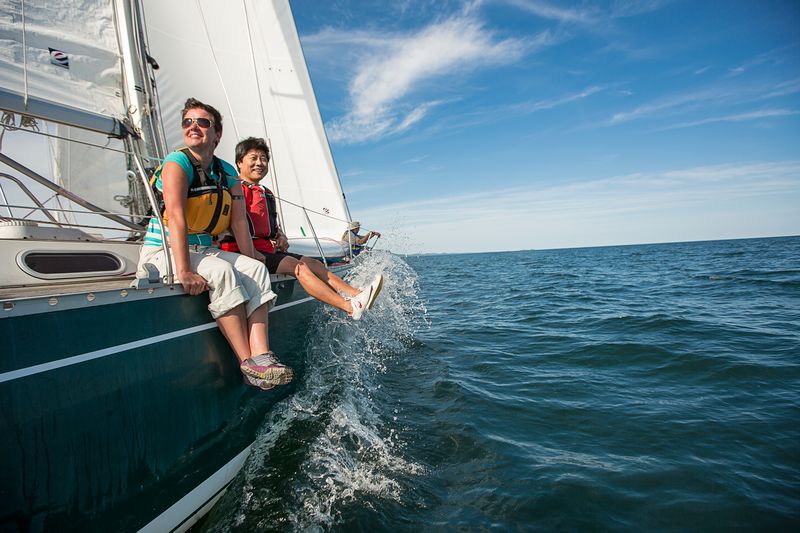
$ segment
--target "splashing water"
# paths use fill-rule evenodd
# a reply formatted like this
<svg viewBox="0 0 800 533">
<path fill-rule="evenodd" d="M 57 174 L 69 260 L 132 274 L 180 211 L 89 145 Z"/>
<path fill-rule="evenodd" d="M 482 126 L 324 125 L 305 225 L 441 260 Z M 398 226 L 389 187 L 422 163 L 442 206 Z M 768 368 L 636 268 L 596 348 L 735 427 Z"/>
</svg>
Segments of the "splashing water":
<svg viewBox="0 0 800 533">
<path fill-rule="evenodd" d="M 404 445 L 398 435 L 396 418 L 375 394 L 381 389 L 387 361 L 403 355 L 416 332 L 429 326 L 424 305 L 419 296 L 418 275 L 402 259 L 387 252 L 374 251 L 360 256 L 346 279 L 353 286 L 365 286 L 378 272 L 384 276 L 384 287 L 372 309 L 356 323 L 336 309 L 324 306 L 315 314 L 306 347 L 306 374 L 296 393 L 273 408 L 263 426 L 242 476 L 229 490 L 203 528 L 212 531 L 281 529 L 320 530 L 336 524 L 344 507 L 366 498 L 370 501 L 402 501 L 402 488 L 395 478 L 425 473 L 423 467 L 402 457 Z"/>
</svg>

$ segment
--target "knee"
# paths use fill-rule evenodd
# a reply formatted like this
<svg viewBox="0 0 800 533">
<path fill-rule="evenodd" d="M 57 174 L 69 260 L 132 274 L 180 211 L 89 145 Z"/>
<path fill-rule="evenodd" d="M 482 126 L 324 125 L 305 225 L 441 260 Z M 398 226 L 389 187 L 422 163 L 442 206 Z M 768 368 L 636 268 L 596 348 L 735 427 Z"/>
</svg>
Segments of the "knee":
<svg viewBox="0 0 800 533">
<path fill-rule="evenodd" d="M 198 273 L 206 279 L 213 288 L 219 287 L 225 285 L 234 286 L 238 284 L 238 277 L 235 269 L 229 263 L 223 262 L 215 262 L 211 268 L 199 268 Z"/>
<path fill-rule="evenodd" d="M 300 261 L 295 264 L 294 273 L 297 278 L 308 276 L 310 272 L 309 266 L 305 263 Z"/>
<path fill-rule="evenodd" d="M 301 265 L 302 264 L 312 271 L 318 271 L 320 266 L 322 268 L 322 263 L 315 259 L 306 256 L 302 256 L 300 260 Z"/>
</svg>

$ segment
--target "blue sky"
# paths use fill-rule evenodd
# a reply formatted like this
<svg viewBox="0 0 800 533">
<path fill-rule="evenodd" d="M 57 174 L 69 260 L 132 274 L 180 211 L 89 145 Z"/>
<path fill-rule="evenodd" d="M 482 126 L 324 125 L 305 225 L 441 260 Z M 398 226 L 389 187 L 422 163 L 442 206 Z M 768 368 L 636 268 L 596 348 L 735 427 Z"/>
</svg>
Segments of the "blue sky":
<svg viewBox="0 0 800 533">
<path fill-rule="evenodd" d="M 438 1 L 291 0 L 291 4 L 325 125 L 353 218 L 384 233 L 381 244 L 397 252 L 458 252 L 553 248 L 800 234 L 800 1 L 674 1 L 666 0 L 567 2 L 530 0 Z"/>
</svg>

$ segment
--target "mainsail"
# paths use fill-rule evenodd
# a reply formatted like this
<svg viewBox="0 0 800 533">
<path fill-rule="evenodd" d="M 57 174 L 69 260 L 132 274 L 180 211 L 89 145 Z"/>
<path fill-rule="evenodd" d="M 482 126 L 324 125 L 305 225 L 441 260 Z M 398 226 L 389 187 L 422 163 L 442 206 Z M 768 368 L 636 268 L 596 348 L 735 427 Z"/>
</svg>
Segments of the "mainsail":
<svg viewBox="0 0 800 533">
<path fill-rule="evenodd" d="M 216 154 L 233 163 L 235 144 L 245 136 L 267 137 L 273 152 L 270 175 L 271 187 L 279 198 L 284 229 L 289 237 L 316 236 L 339 239 L 345 229 L 349 214 L 324 130 L 288 2 L 284 0 L 219 2 L 215 0 L 143 0 L 150 53 L 161 66 L 156 75 L 161 110 L 168 143 L 173 150 L 181 145 L 181 132 L 178 126 L 181 108 L 187 97 L 195 97 L 220 109 L 224 119 L 224 133 Z"/>
<path fill-rule="evenodd" d="M 158 155 L 152 142 L 144 144 L 141 133 L 143 97 L 134 93 L 131 72 L 140 71 L 141 58 L 134 57 L 130 45 L 131 23 L 130 4 L 122 0 L 83 0 L 79 6 L 69 0 L 0 0 L 0 107 L 4 110 L 0 146 L 4 154 L 12 154 L 15 161 L 68 191 L 72 200 L 61 198 L 45 206 L 62 222 L 107 226 L 109 218 L 122 228 L 139 220 L 116 216 L 136 211 L 144 206 L 131 204 L 132 181 L 127 171 L 136 168 L 131 159 L 138 156 L 151 161 Z M 10 190 L 9 204 L 21 203 L 27 200 L 17 190 Z M 104 222 L 85 214 L 93 211 L 111 213 Z M 109 236 L 128 236 L 128 230 L 120 231 L 99 231 Z M 24 217 L 40 221 L 46 219 L 42 212 Z M 16 213 L 9 207 L 8 213 L 12 219 Z M 20 167 L 14 167 L 18 172 L 27 173 Z M 42 168 L 43 160 L 50 163 Z"/>
<path fill-rule="evenodd" d="M 265 137 L 273 150 L 269 184 L 277 196 L 284 230 L 290 238 L 316 237 L 339 240 L 350 217 L 327 140 L 288 1 L 144 0 L 83 0 L 78 7 L 72 0 L 0 0 L 0 108 L 13 115 L 4 117 L 7 147 L 17 143 L 18 129 L 32 120 L 45 137 L 50 167 L 46 177 L 105 212 L 142 214 L 145 210 L 140 167 L 154 168 L 166 151 L 180 147 L 182 140 L 178 122 L 181 106 L 190 95 L 215 106 L 224 116 L 224 134 L 216 155 L 233 162 L 235 143 L 247 136 Z M 39 155 L 28 158 L 31 165 L 45 158 Z M 14 155 L 24 166 L 27 154 Z M 67 204 L 67 211 L 84 208 Z"/>
<path fill-rule="evenodd" d="M 0 0 L 0 72 L 0 102 L 3 108 L 23 112 L 46 119 L 80 125 L 92 130 L 118 134 L 120 126 L 113 121 L 122 121 L 126 116 L 125 98 L 121 90 L 123 80 L 121 56 L 115 21 L 114 4 L 108 0 L 84 0 L 76 10 L 75 3 L 67 0 L 49 0 L 45 3 L 17 0 Z"/>
</svg>

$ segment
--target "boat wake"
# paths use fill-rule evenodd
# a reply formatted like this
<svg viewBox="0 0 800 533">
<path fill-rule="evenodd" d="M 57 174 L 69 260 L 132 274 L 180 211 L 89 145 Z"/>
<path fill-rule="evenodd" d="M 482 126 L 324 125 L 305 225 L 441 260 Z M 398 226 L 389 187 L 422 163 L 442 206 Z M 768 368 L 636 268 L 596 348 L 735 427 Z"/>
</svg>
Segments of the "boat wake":
<svg viewBox="0 0 800 533">
<path fill-rule="evenodd" d="M 313 530 L 324 529 L 342 522 L 342 513 L 352 505 L 375 507 L 389 501 L 400 502 L 404 494 L 399 479 L 424 473 L 424 467 L 404 457 L 404 444 L 398 435 L 398 423 L 391 396 L 382 389 L 387 361 L 403 356 L 419 328 L 427 327 L 426 310 L 419 296 L 418 275 L 402 259 L 387 252 L 373 252 L 359 257 L 347 280 L 353 286 L 365 286 L 379 271 L 384 277 L 384 288 L 373 308 L 356 323 L 339 311 L 326 306 L 316 313 L 306 345 L 306 372 L 297 392 L 276 406 L 268 415 L 244 470 L 205 522 L 203 529 L 213 531 L 283 529 Z"/>
</svg>

